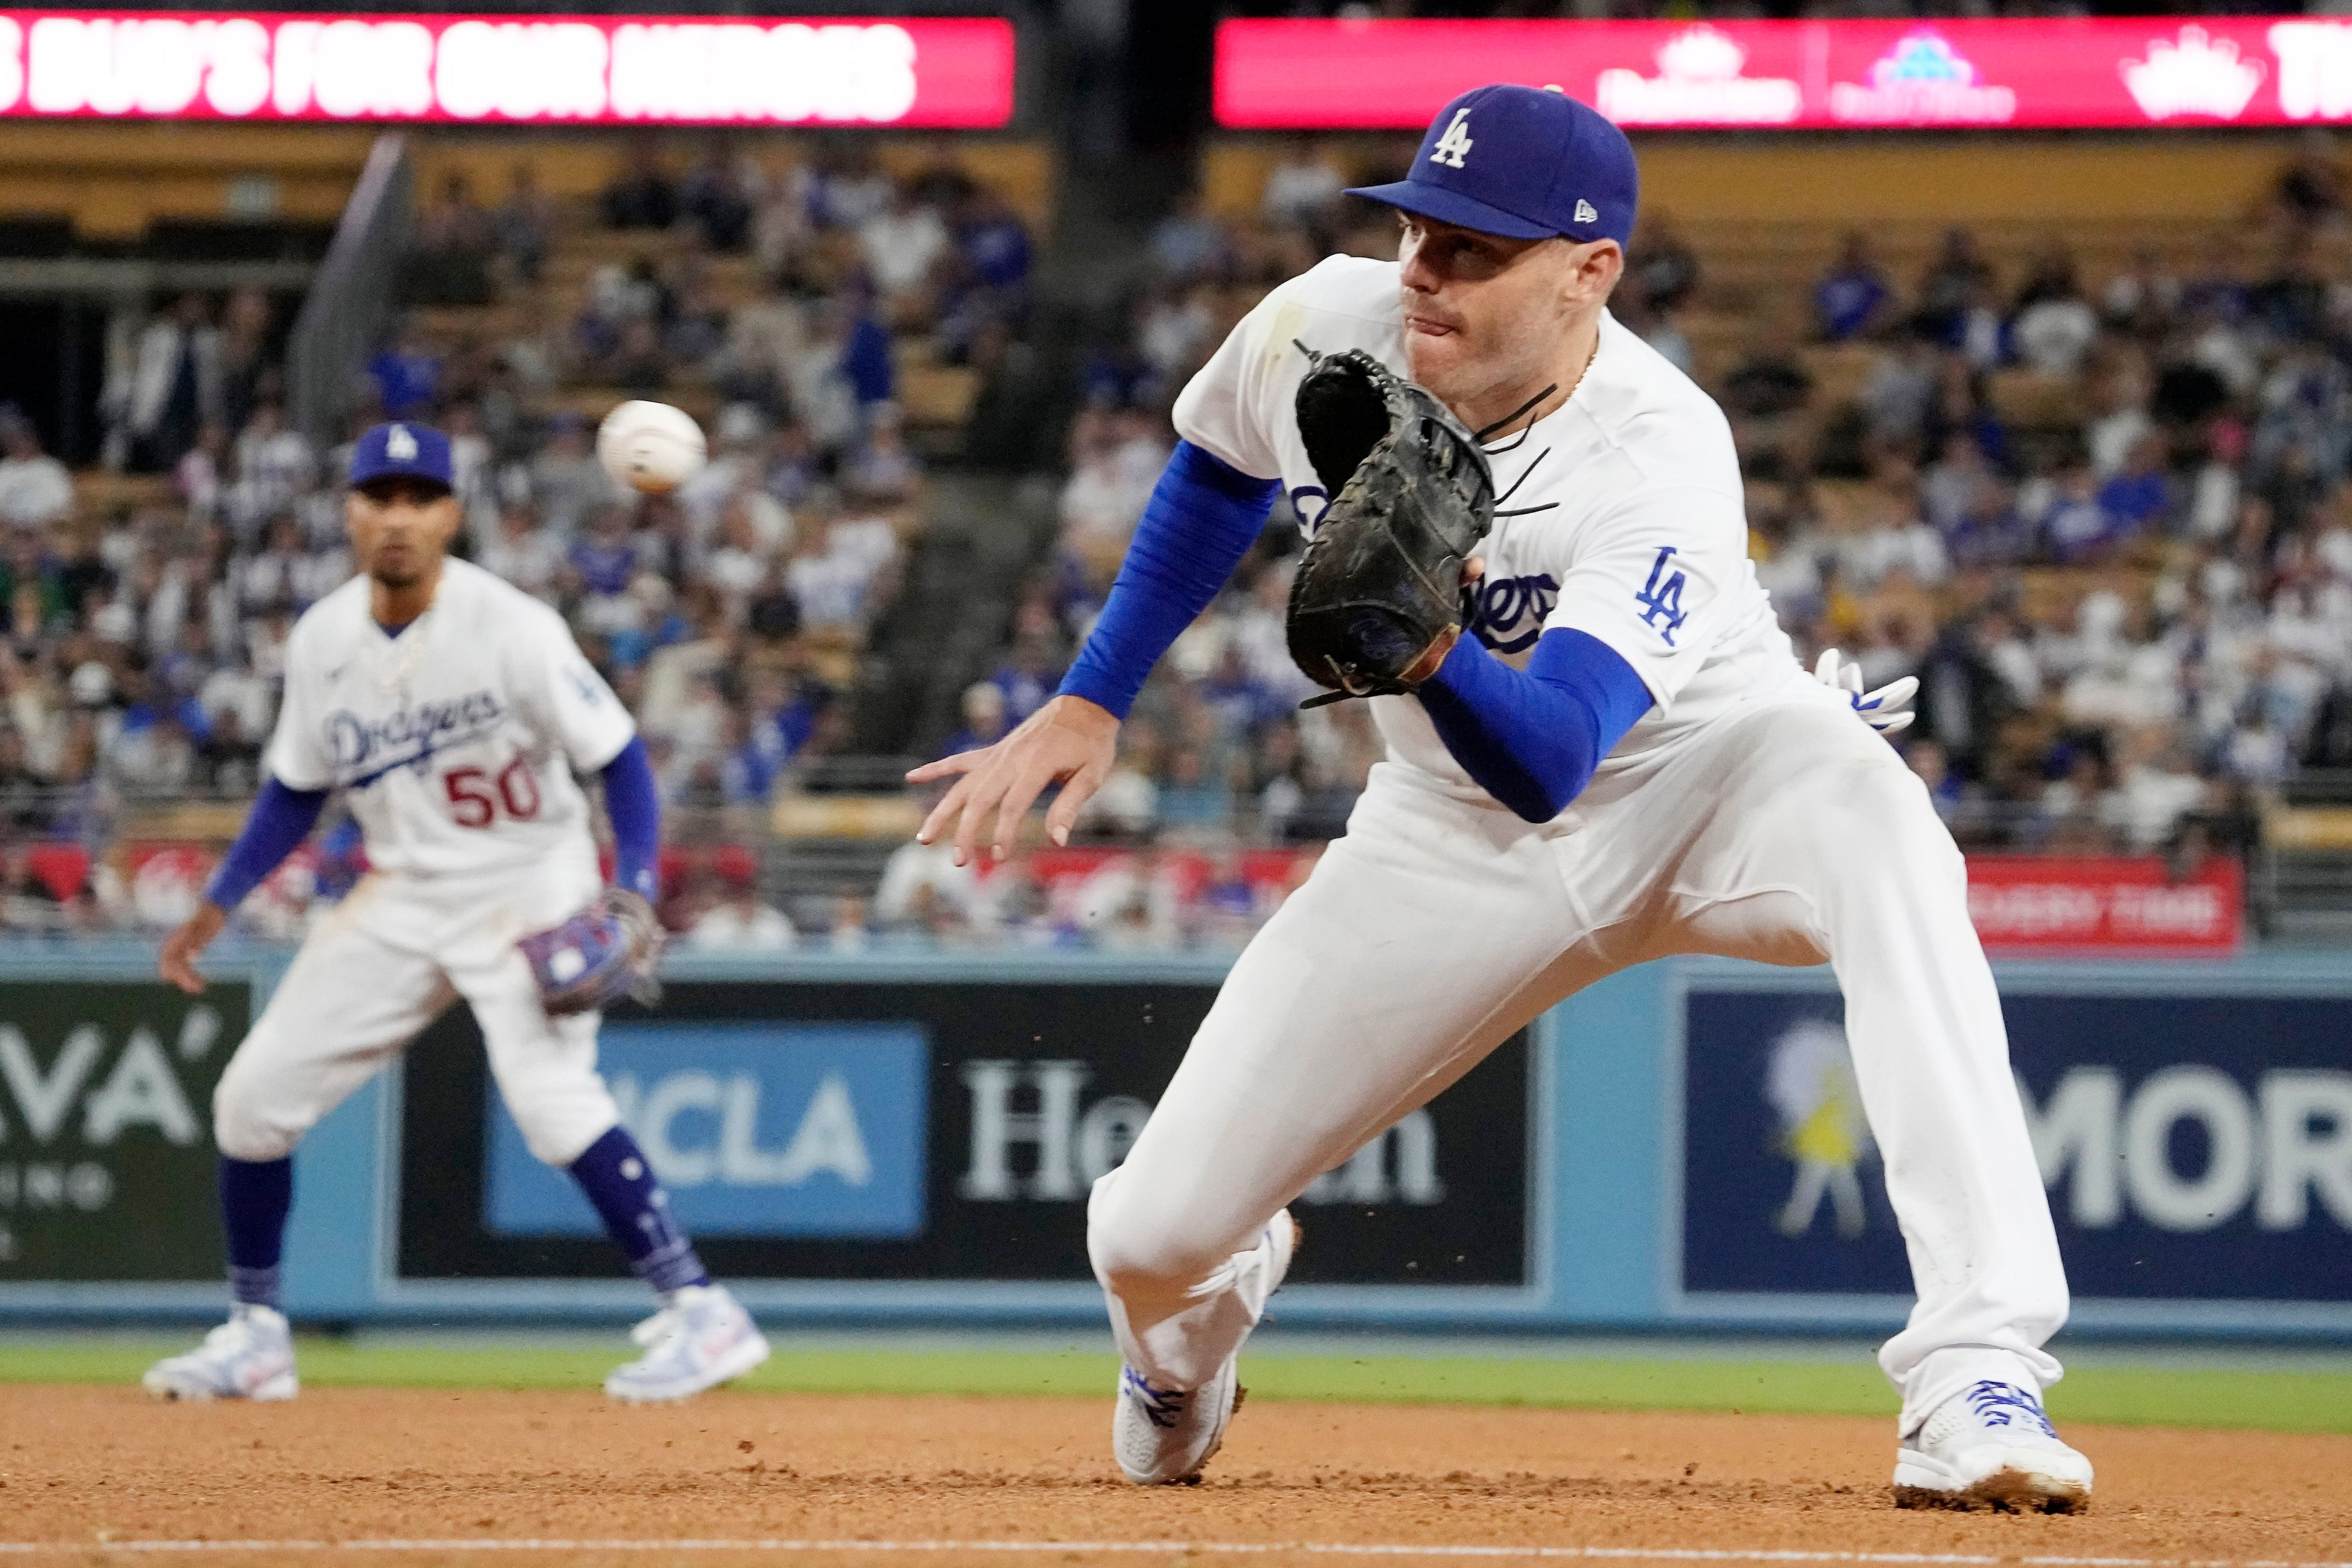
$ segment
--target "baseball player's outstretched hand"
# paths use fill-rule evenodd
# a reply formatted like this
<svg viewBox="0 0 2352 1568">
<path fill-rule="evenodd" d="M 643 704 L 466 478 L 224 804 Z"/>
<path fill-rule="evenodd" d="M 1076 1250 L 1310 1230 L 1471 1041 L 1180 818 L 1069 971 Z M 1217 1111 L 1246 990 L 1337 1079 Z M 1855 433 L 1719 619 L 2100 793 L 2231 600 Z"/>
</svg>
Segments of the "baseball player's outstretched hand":
<svg viewBox="0 0 2352 1568">
<path fill-rule="evenodd" d="M 158 967 L 163 978 L 188 994 L 202 994 L 207 983 L 195 967 L 194 960 L 224 927 L 228 912 L 208 900 L 201 903 L 196 912 L 165 937 L 161 952 Z"/>
<path fill-rule="evenodd" d="M 956 783 L 928 816 L 916 838 L 928 845 L 952 829 L 956 865 L 969 864 L 988 813 L 996 812 L 990 853 L 1000 861 L 1011 852 L 1023 817 L 1045 787 L 1058 782 L 1063 787 L 1046 817 L 1053 842 L 1066 844 L 1078 811 L 1099 787 L 1113 767 L 1119 721 L 1105 709 L 1082 698 L 1064 694 L 1054 698 L 1014 730 L 992 745 L 944 758 L 910 771 L 906 777 L 917 784 L 956 776 Z"/>
</svg>

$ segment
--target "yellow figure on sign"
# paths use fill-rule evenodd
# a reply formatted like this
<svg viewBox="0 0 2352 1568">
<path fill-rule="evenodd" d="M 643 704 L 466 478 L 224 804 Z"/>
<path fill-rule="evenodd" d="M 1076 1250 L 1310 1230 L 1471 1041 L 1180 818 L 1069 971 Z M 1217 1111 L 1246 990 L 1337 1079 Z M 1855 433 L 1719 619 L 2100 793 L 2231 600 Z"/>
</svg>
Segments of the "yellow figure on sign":
<svg viewBox="0 0 2352 1568">
<path fill-rule="evenodd" d="M 1811 1018 L 1795 1024 L 1774 1043 L 1767 1072 L 1766 1093 L 1781 1123 L 1783 1150 L 1797 1163 L 1796 1182 L 1774 1225 L 1780 1233 L 1792 1237 L 1807 1234 L 1824 1198 L 1831 1201 L 1839 1235 L 1851 1238 L 1861 1235 L 1866 1226 L 1866 1210 L 1855 1167 L 1872 1145 L 1844 1032 L 1839 1025 Z"/>
</svg>

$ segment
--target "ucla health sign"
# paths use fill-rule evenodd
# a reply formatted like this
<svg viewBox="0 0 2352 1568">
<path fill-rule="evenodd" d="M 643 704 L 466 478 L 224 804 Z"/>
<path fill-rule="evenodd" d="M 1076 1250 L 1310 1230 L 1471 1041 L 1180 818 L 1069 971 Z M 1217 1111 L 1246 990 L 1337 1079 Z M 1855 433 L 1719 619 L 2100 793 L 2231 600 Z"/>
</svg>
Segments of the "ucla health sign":
<svg viewBox="0 0 2352 1568">
<path fill-rule="evenodd" d="M 624 1120 L 664 1183 L 681 1224 L 698 1237 L 908 1237 L 920 1234 L 925 1219 L 925 1135 L 929 1049 L 919 1027 L 877 1024 L 682 1024 L 619 1021 L 603 1028 L 599 1058 Z M 504 1236 L 602 1236 L 601 1224 L 571 1179 L 533 1158 L 512 1118 L 492 1096 L 486 1199 L 487 1227 Z"/>
<path fill-rule="evenodd" d="M 2300 124 L 2352 119 L 2352 22 L 2327 16 L 2217 16 L 2123 18 L 2084 17 L 1690 21 L 1233 19 L 1220 25 L 1215 53 L 1215 113 L 1227 128 L 1421 128 L 1454 95 L 1491 81 L 1560 87 L 1627 128 L 1822 129 L 2064 128 Z"/>
<path fill-rule="evenodd" d="M 2076 1298 L 2327 1301 L 2352 1297 L 2352 1002 L 2340 997 L 2011 993 L 2003 995 L 2013 1059 L 2071 1283 Z M 1685 1293 L 1909 1294 L 1906 1259 L 1858 1098 L 1838 997 L 1832 993 L 1705 986 L 1685 995 L 1680 1273 Z"/>
</svg>

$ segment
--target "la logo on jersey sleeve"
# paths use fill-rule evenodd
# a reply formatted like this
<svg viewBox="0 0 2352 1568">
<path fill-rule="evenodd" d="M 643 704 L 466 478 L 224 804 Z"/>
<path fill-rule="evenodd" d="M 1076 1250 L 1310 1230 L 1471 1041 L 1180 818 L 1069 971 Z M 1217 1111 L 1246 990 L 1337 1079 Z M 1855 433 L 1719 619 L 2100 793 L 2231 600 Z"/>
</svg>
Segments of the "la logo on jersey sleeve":
<svg viewBox="0 0 2352 1568">
<path fill-rule="evenodd" d="M 1687 574 L 1678 568 L 1668 571 L 1677 551 L 1675 546 L 1660 547 L 1644 586 L 1634 596 L 1636 603 L 1643 606 L 1642 620 L 1659 633 L 1668 647 L 1675 647 L 1675 634 L 1685 622 L 1688 612 L 1682 606 Z"/>
</svg>

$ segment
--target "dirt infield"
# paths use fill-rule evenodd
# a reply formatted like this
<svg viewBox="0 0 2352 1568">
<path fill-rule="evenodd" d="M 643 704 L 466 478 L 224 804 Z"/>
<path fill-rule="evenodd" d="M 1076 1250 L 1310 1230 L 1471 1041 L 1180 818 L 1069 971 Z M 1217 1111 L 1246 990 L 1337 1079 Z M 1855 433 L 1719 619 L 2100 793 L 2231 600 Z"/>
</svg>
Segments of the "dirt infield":
<svg viewBox="0 0 2352 1568">
<path fill-rule="evenodd" d="M 1244 1411 L 1204 1485 L 1146 1492 L 1118 1482 L 1107 1458 L 1108 1400 L 719 1394 L 679 1408 L 615 1409 L 595 1394 L 319 1389 L 281 1406 L 156 1405 L 133 1388 L 21 1386 L 0 1392 L 0 1555 L 24 1562 L 121 1562 L 131 1542 L 264 1542 L 201 1552 L 205 1563 L 378 1557 L 407 1562 L 919 1562 L 937 1563 L 1171 1560 L 1186 1555 L 1304 1562 L 1343 1545 L 1407 1555 L 1432 1548 L 1554 1548 L 1603 1554 L 1917 1553 L 1944 1558 L 2338 1562 L 2352 1558 L 2352 1437 L 2077 1426 L 2069 1434 L 2100 1467 L 2099 1500 L 2086 1518 L 1898 1512 L 1889 1504 L 1890 1424 L 1846 1418 L 1256 1404 Z M 501 1552 L 488 1543 L 529 1539 L 583 1544 Z M 813 1543 L 908 1542 L 889 1551 Z M 1167 1544 L 1114 1552 L 1102 1542 Z M 677 1543 L 630 1552 L 616 1542 Z"/>
</svg>

